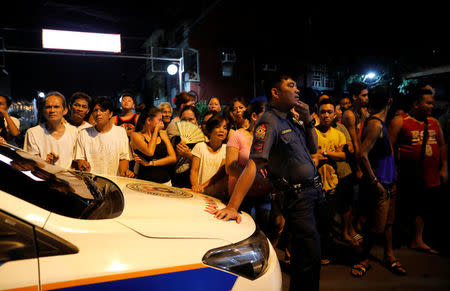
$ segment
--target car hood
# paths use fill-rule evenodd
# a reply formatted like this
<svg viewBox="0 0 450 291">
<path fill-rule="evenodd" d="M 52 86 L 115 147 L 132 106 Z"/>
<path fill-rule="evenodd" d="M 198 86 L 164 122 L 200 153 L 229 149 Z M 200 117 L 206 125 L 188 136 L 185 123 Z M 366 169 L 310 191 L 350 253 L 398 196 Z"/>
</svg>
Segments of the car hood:
<svg viewBox="0 0 450 291">
<path fill-rule="evenodd" d="M 224 221 L 216 219 L 211 213 L 216 208 L 220 209 L 226 206 L 221 201 L 213 197 L 193 192 L 186 189 L 171 187 L 147 181 L 117 177 L 108 177 L 119 186 L 123 193 L 125 202 L 123 213 L 114 220 L 144 236 L 155 238 L 190 238 L 221 239 L 233 243 L 247 238 L 252 235 L 256 227 L 254 222 L 248 214 L 243 213 L 241 223 L 237 225 L 236 221 Z"/>
</svg>

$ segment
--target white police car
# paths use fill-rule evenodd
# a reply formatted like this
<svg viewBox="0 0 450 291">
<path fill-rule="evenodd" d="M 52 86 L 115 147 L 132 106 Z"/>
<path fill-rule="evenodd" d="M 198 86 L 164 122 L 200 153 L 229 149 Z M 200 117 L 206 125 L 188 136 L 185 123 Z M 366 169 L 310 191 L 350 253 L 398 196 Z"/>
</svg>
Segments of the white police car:
<svg viewBox="0 0 450 291">
<path fill-rule="evenodd" d="M 263 233 L 258 230 L 250 216 L 244 213 L 241 224 L 216 220 L 210 212 L 225 205 L 211 197 L 141 180 L 116 177 L 101 177 L 87 173 L 63 170 L 17 148 L 7 145 L 0 145 L 0 289 L 49 290 L 71 288 L 67 290 L 266 290 L 281 290 L 281 271 L 275 252 Z"/>
</svg>

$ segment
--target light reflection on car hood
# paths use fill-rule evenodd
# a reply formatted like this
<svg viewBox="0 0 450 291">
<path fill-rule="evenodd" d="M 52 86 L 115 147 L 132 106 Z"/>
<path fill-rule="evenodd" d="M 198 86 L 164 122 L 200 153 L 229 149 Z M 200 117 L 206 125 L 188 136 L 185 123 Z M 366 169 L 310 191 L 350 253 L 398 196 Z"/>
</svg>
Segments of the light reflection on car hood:
<svg viewBox="0 0 450 291">
<path fill-rule="evenodd" d="M 178 188 L 166 186 L 142 180 L 116 177 L 108 177 L 118 185 L 124 194 L 125 206 L 123 213 L 114 220 L 130 228 L 144 236 L 158 238 L 209 238 L 220 239 L 231 242 L 237 242 L 250 236 L 255 230 L 255 225 L 251 217 L 246 214 L 242 216 L 242 220 L 239 225 L 234 221 L 222 221 L 215 218 L 210 212 L 216 208 L 222 209 L 225 205 L 219 200 L 206 195 L 196 193 Z"/>
</svg>

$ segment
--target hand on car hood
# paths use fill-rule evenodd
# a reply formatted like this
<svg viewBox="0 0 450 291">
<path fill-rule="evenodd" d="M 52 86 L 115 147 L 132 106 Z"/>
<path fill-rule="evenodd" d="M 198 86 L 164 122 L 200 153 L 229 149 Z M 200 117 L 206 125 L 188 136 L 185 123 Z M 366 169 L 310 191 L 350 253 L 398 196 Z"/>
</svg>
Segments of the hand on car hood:
<svg viewBox="0 0 450 291">
<path fill-rule="evenodd" d="M 120 178 L 113 181 L 121 188 L 124 195 L 125 205 L 123 213 L 115 220 L 144 236 L 159 238 L 205 238 L 220 239 L 232 242 L 240 241 L 250 236 L 255 230 L 255 224 L 249 215 L 243 213 L 243 219 L 239 225 L 234 221 L 222 221 L 215 218 L 210 212 L 216 208 L 222 209 L 225 205 L 219 200 L 209 196 L 174 187 L 170 187 L 142 180 Z"/>
</svg>

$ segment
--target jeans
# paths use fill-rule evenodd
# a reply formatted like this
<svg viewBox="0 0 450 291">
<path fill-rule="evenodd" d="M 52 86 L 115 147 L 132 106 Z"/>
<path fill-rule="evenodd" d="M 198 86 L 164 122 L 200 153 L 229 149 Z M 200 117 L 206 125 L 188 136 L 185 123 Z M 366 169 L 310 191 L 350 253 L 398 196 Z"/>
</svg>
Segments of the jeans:
<svg viewBox="0 0 450 291">
<path fill-rule="evenodd" d="M 285 193 L 285 216 L 291 238 L 292 245 L 291 254 L 291 273 L 290 290 L 319 290 L 319 285 L 321 262 L 321 254 L 320 239 L 316 223 L 316 216 L 319 206 L 323 199 L 322 190 L 318 188 L 311 187 L 299 192 L 292 191 Z"/>
<path fill-rule="evenodd" d="M 270 220 L 271 203 L 271 199 L 270 194 L 268 194 L 258 197 L 246 196 L 243 201 L 240 209 L 245 212 L 251 215 L 255 222 L 261 230 L 265 233 L 269 239 L 271 235 L 272 222 Z"/>
</svg>

